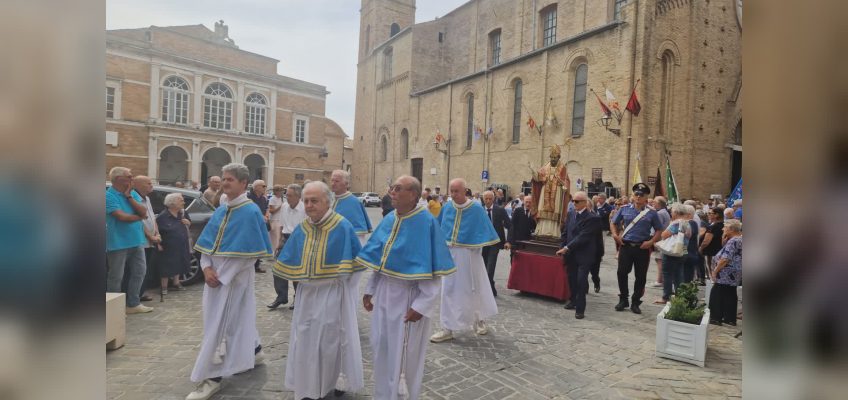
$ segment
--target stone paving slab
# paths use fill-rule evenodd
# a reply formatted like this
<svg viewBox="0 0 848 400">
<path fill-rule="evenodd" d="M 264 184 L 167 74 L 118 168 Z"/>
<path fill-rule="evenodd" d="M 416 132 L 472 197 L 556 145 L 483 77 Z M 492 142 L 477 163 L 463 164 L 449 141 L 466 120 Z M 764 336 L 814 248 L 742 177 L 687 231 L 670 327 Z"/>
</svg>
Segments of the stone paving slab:
<svg viewBox="0 0 848 400">
<path fill-rule="evenodd" d="M 611 238 L 606 237 L 606 255 L 601 268 L 602 291 L 588 294 L 585 320 L 577 320 L 556 301 L 506 289 L 510 258 L 507 252 L 500 253 L 496 279 L 499 315 L 489 322 L 491 333 L 482 337 L 463 331 L 451 342 L 428 345 L 422 399 L 659 399 L 704 399 L 741 397 L 742 341 L 733 336 L 743 328 L 711 326 L 705 368 L 656 357 L 654 353 L 655 319 L 661 308 L 650 303 L 661 294 L 659 288 L 647 288 L 641 315 L 613 310 L 617 295 L 615 250 Z M 127 340 L 124 347 L 107 353 L 107 398 L 125 400 L 160 400 L 183 399 L 194 387 L 189 378 L 202 337 L 201 299 L 202 285 L 196 285 L 183 292 L 172 291 L 163 303 L 156 301 L 145 304 L 157 308 L 152 313 L 131 315 L 127 319 Z M 285 307 L 270 312 L 264 307 L 274 299 L 272 277 L 270 273 L 256 276 L 257 324 L 267 358 L 265 365 L 227 379 L 215 399 L 294 399 L 293 393 L 284 389 L 283 381 L 292 311 Z M 373 392 L 371 354 L 368 338 L 370 315 L 360 308 L 358 316 L 363 351 L 366 387 L 362 394 L 344 394 L 340 399 L 370 399 Z M 374 226 L 381 219 L 379 209 L 368 208 Z M 652 262 L 648 281 L 652 282 L 657 272 Z"/>
</svg>

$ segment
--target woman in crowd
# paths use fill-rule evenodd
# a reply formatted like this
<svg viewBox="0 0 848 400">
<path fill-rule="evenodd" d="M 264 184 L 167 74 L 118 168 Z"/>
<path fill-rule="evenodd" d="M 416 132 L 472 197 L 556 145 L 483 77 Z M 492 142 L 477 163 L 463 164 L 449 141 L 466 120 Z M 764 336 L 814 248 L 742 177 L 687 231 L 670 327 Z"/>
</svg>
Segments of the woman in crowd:
<svg viewBox="0 0 848 400">
<path fill-rule="evenodd" d="M 723 209 L 720 207 L 713 207 L 708 213 L 708 219 L 710 224 L 705 233 L 703 242 L 699 245 L 699 252 L 707 257 L 707 265 L 712 267 L 713 263 L 712 260 L 721 248 L 722 245 L 721 240 L 723 232 L 724 220 Z"/>
<path fill-rule="evenodd" d="M 188 273 L 190 269 L 191 255 L 188 227 L 191 223 L 188 215 L 184 208 L 184 197 L 178 193 L 171 193 L 165 197 L 164 202 L 166 209 L 157 216 L 157 222 L 162 239 L 159 245 L 158 263 L 162 295 L 167 294 L 169 277 L 172 281 L 177 290 L 184 290 L 179 281 L 179 275 Z"/>
<path fill-rule="evenodd" d="M 430 195 L 428 198 L 428 210 L 434 217 L 438 218 L 442 207 L 441 203 L 438 200 L 438 196 L 434 195 Z"/>
<path fill-rule="evenodd" d="M 736 327 L 737 311 L 737 286 L 741 285 L 742 273 L 742 224 L 740 220 L 732 219 L 725 222 L 723 228 L 723 237 L 724 245 L 714 258 L 715 262 L 711 276 L 714 283 L 710 296 L 710 323 L 718 325 L 725 323 Z"/>
<path fill-rule="evenodd" d="M 700 228 L 698 222 L 695 221 L 696 210 L 695 206 L 686 204 L 688 205 L 684 205 L 686 216 L 691 234 L 687 247 L 687 254 L 684 262 L 683 275 L 683 282 L 685 283 L 692 282 L 695 278 L 695 271 L 698 267 L 699 259 L 702 263 L 701 255 L 698 253 Z"/>
<path fill-rule="evenodd" d="M 655 301 L 654 304 L 666 304 L 683 280 L 683 271 L 686 255 L 680 256 L 671 256 L 666 254 L 662 254 L 663 293 L 662 298 Z M 671 207 L 672 219 L 668 227 L 662 234 L 662 239 L 666 239 L 681 232 L 684 232 L 684 247 L 688 246 L 689 239 L 693 236 L 687 217 L 686 206 L 680 203 L 674 203 Z"/>
</svg>

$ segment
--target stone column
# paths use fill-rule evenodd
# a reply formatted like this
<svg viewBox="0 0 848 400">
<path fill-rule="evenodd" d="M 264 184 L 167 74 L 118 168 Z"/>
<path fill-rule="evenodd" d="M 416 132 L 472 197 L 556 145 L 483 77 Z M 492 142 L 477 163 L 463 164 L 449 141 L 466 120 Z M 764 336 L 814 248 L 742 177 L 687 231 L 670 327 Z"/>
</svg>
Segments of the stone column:
<svg viewBox="0 0 848 400">
<path fill-rule="evenodd" d="M 277 138 L 276 129 L 277 100 L 277 90 L 273 89 L 271 93 L 269 116 L 268 132 L 268 136 L 273 138 Z"/>
<path fill-rule="evenodd" d="M 159 158 L 158 151 L 158 138 L 155 136 L 149 136 L 148 153 L 148 169 L 147 174 L 154 182 L 158 183 L 158 162 Z"/>
<path fill-rule="evenodd" d="M 200 182 L 201 176 L 201 165 L 200 165 L 202 161 L 200 153 L 200 140 L 192 140 L 192 151 L 190 163 L 191 169 L 191 179 L 198 182 L 198 183 L 202 184 L 205 182 Z"/>
<path fill-rule="evenodd" d="M 273 188 L 274 183 L 275 163 L 275 149 L 272 147 L 268 147 L 269 153 L 268 161 L 266 165 L 267 170 L 266 171 L 266 177 L 267 183 L 266 181 L 268 187 Z"/>
<path fill-rule="evenodd" d="M 244 82 L 238 82 L 236 98 L 236 106 L 235 108 L 236 118 L 237 125 L 236 123 L 235 131 L 240 132 L 244 131 Z"/>
<path fill-rule="evenodd" d="M 149 120 L 152 122 L 156 122 L 160 118 L 159 109 L 160 105 L 159 98 L 160 76 L 160 64 L 151 64 L 150 98 L 150 111 Z"/>
<path fill-rule="evenodd" d="M 191 124 L 196 128 L 202 126 L 203 121 L 202 100 L 202 74 L 196 74 L 194 78 L 194 87 L 193 110 Z"/>
<path fill-rule="evenodd" d="M 232 161 L 235 162 L 243 164 L 244 163 L 242 151 L 243 151 L 243 145 L 239 144 L 237 146 L 236 144 L 235 155 L 235 160 Z"/>
</svg>

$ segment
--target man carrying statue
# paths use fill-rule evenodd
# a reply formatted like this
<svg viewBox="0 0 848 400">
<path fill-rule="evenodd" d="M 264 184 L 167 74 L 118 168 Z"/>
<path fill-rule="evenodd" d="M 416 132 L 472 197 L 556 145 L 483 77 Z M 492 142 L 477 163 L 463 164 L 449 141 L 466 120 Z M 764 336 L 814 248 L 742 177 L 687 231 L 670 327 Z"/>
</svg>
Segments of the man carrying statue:
<svg viewBox="0 0 848 400">
<path fill-rule="evenodd" d="M 540 237 L 544 236 L 548 237 L 559 238 L 561 231 L 561 226 L 564 221 L 570 196 L 569 190 L 570 186 L 570 180 L 568 176 L 566 167 L 561 161 L 561 151 L 559 146 L 555 144 L 550 151 L 550 161 L 537 171 L 531 168 L 532 176 L 532 193 L 533 199 L 538 199 L 535 209 L 535 217 L 537 222 L 536 235 Z"/>
</svg>

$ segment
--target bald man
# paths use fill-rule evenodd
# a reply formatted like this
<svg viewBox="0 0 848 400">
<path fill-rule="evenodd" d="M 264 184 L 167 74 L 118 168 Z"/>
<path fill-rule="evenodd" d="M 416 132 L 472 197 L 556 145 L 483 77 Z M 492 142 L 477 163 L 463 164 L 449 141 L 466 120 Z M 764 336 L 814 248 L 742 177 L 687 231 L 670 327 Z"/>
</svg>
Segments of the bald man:
<svg viewBox="0 0 848 400">
<path fill-rule="evenodd" d="M 270 232 L 270 223 L 269 200 L 265 194 L 267 185 L 262 179 L 256 179 L 252 185 L 252 190 L 248 193 L 247 197 L 255 203 L 259 208 L 264 217 L 266 224 L 266 230 Z M 261 259 L 257 259 L 254 265 L 255 272 L 260 273 L 264 273 L 267 271 L 261 267 Z"/>
<path fill-rule="evenodd" d="M 442 283 L 442 290 L 440 320 L 442 329 L 430 338 L 431 342 L 437 343 L 452 340 L 454 331 L 473 330 L 479 335 L 486 335 L 489 330 L 484 320 L 495 315 L 498 311 L 482 255 L 482 249 L 486 246 L 497 245 L 501 240 L 482 205 L 466 196 L 467 185 L 463 179 L 457 178 L 450 182 L 449 190 L 453 201 L 444 205 L 439 216 L 440 227 L 447 241 L 450 253 L 456 266 L 456 273 L 445 277 Z"/>
<path fill-rule="evenodd" d="M 588 276 L 597 259 L 598 249 L 597 237 L 601 234 L 601 224 L 600 217 L 589 209 L 589 199 L 586 192 L 579 191 L 574 193 L 572 200 L 575 208 L 567 214 L 566 225 L 561 236 L 562 243 L 561 248 L 556 254 L 565 257 L 567 268 L 571 298 L 565 308 L 575 310 L 575 319 L 584 319 L 586 304 L 586 294 L 588 290 Z"/>
<path fill-rule="evenodd" d="M 132 182 L 134 191 L 142 198 L 141 204 L 146 208 L 147 212 L 146 218 L 142 220 L 144 234 L 147 241 L 143 246 L 145 254 L 146 270 L 145 277 L 141 286 L 140 295 L 142 301 L 152 301 L 152 297 L 144 294 L 145 290 L 149 285 L 151 278 L 156 275 L 154 258 L 156 254 L 155 250 L 157 245 L 161 242 L 155 215 L 148 195 L 153 192 L 153 186 L 152 181 L 149 177 L 142 175 L 133 176 Z M 128 282 L 128 275 L 125 275 L 124 283 L 126 288 Z"/>
</svg>

